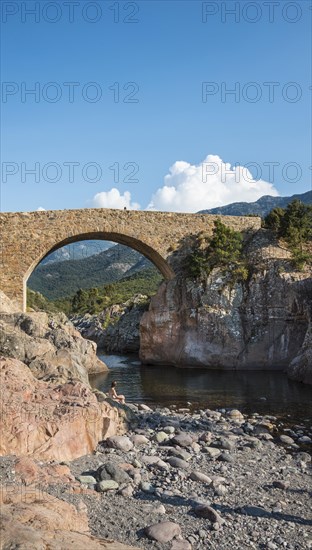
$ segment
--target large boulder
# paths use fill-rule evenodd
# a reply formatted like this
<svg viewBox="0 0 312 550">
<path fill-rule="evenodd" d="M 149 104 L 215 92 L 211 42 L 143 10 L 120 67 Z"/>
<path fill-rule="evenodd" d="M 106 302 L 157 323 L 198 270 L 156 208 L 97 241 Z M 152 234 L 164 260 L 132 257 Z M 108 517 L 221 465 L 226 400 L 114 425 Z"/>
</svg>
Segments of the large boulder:
<svg viewBox="0 0 312 550">
<path fill-rule="evenodd" d="M 5 549 L 14 548 L 22 548 L 26 550 L 56 550 L 60 549 L 73 550 L 81 549 L 96 550 L 133 550 L 140 550 L 120 543 L 96 538 L 90 534 L 86 506 L 80 502 L 79 510 L 73 505 L 44 492 L 38 487 L 30 488 L 10 487 L 2 487 L 0 492 L 1 524 L 1 548 Z"/>
<path fill-rule="evenodd" d="M 120 407 L 115 407 L 104 401 L 99 402 L 88 385 L 77 381 L 58 385 L 36 379 L 26 365 L 16 359 L 0 358 L 0 392 L 1 428 L 0 455 L 26 455 L 47 460 L 71 460 L 94 451 L 99 441 L 116 434 L 125 431 L 126 421 L 124 410 Z"/>
<path fill-rule="evenodd" d="M 97 358 L 96 351 L 96 344 L 81 337 L 79 333 L 67 319 L 65 315 L 59 315 L 52 317 L 42 312 L 34 312 L 29 314 L 17 313 L 0 313 L 0 354 L 9 357 L 17 359 L 28 365 L 35 376 L 40 379 L 62 383 L 72 379 L 88 383 L 88 375 L 108 370 L 106 365 Z"/>
</svg>

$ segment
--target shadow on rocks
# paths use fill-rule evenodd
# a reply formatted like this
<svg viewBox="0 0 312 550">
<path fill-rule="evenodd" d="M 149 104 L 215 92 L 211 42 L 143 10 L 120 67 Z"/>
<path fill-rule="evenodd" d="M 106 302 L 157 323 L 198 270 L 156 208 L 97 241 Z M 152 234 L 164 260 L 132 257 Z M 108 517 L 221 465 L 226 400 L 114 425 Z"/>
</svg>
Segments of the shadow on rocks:
<svg viewBox="0 0 312 550">
<path fill-rule="evenodd" d="M 305 519 L 298 516 L 293 515 L 280 512 L 272 512 L 268 511 L 263 508 L 257 506 L 247 505 L 243 507 L 232 508 L 227 506 L 217 504 L 214 505 L 215 509 L 221 513 L 231 514 L 237 514 L 252 517 L 256 517 L 270 519 L 274 519 L 279 521 L 283 521 L 297 523 L 303 525 L 312 526 L 312 520 Z"/>
</svg>

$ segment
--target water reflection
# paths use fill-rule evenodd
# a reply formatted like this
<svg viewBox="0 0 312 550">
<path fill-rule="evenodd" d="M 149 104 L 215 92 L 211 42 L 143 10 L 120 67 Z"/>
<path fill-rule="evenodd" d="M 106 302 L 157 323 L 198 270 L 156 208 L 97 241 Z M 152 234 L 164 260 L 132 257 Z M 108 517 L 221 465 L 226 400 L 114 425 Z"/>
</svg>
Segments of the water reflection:
<svg viewBox="0 0 312 550">
<path fill-rule="evenodd" d="M 112 355 L 108 356 L 99 356 L 107 364 L 110 369 L 109 373 L 93 376 L 90 381 L 92 386 L 107 392 L 113 379 L 118 383 L 118 392 L 125 394 L 127 402 L 148 402 L 152 404 L 167 406 L 173 404 L 184 406 L 189 402 L 203 408 L 237 407 L 245 412 L 258 412 L 262 414 L 276 414 L 280 416 L 290 415 L 293 419 L 308 418 L 312 416 L 312 387 L 291 381 L 281 372 L 250 371 L 246 372 L 239 371 L 235 372 L 209 371 L 202 369 L 186 368 L 182 369 L 163 366 L 141 366 L 139 361 L 129 357 Z"/>
</svg>

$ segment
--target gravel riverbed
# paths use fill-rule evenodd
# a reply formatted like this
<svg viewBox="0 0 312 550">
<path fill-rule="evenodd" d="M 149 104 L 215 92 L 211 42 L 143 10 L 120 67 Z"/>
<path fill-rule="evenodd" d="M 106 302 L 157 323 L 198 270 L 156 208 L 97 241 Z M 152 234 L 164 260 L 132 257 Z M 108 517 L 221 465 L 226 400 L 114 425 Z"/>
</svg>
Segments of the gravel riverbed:
<svg viewBox="0 0 312 550">
<path fill-rule="evenodd" d="M 138 426 L 125 436 L 115 437 L 101 443 L 96 454 L 77 459 L 69 464 L 72 473 L 77 477 L 91 475 L 91 479 L 78 478 L 90 490 L 89 494 L 79 495 L 64 493 L 62 497 L 74 502 L 82 498 L 87 507 L 92 533 L 103 538 L 111 538 L 143 548 L 176 549 L 270 549 L 285 548 L 290 550 L 312 548 L 312 510 L 311 455 L 312 429 L 307 420 L 304 424 L 278 431 L 276 417 L 254 415 L 247 417 L 235 410 L 204 410 L 193 413 L 186 409 L 178 410 L 161 409 L 151 410 L 144 406 L 133 406 Z M 156 524 L 161 525 L 147 536 L 146 528 Z"/>
<path fill-rule="evenodd" d="M 279 427 L 276 417 L 255 415 L 247 416 L 236 410 L 203 410 L 192 412 L 186 409 L 150 409 L 143 405 L 131 405 L 136 419 L 135 426 L 125 435 L 112 437 L 100 443 L 95 453 L 66 463 L 77 480 L 75 492 L 68 484 L 50 484 L 45 489 L 51 494 L 79 506 L 86 505 L 92 534 L 98 537 L 112 539 L 145 549 L 175 550 L 238 549 L 312 549 L 312 491 L 311 474 L 312 426 L 308 418 L 301 425 Z M 3 469 L 9 471 L 9 462 Z"/>
</svg>

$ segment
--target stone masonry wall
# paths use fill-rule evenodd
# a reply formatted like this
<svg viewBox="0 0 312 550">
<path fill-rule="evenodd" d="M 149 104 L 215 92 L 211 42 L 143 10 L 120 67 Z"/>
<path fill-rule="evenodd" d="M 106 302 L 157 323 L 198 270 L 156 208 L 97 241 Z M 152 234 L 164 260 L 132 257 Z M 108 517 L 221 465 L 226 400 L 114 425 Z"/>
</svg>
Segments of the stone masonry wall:
<svg viewBox="0 0 312 550">
<path fill-rule="evenodd" d="M 102 209 L 83 209 L 79 210 L 45 211 L 10 213 L 0 213 L 0 288 L 10 298 L 16 301 L 21 310 L 26 310 L 26 285 L 28 277 L 39 262 L 50 252 L 69 243 L 86 239 L 103 239 L 117 242 L 132 247 L 150 259 L 158 268 L 166 279 L 174 278 L 174 272 L 166 260 L 171 250 L 177 247 L 185 237 L 203 231 L 208 232 L 212 231 L 214 219 L 221 217 L 223 222 L 234 229 L 257 231 L 261 225 L 260 217 L 219 216 L 203 214 L 193 214 Z"/>
</svg>

